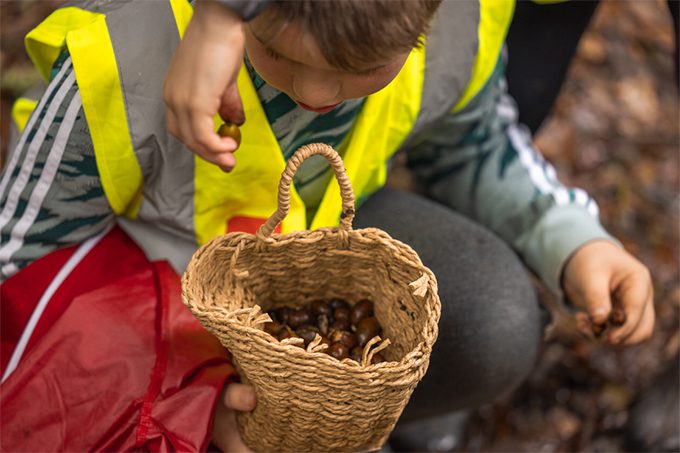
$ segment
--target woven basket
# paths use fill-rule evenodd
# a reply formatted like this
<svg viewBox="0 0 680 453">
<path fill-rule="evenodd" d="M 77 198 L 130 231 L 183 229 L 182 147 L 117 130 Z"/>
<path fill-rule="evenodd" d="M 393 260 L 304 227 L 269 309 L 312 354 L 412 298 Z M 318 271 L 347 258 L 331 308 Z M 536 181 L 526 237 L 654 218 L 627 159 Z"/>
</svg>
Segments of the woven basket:
<svg viewBox="0 0 680 453">
<path fill-rule="evenodd" d="M 278 209 L 254 235 L 236 231 L 216 238 L 196 251 L 182 279 L 183 300 L 196 317 L 231 352 L 242 381 L 254 386 L 258 403 L 254 412 L 239 414 L 237 419 L 242 438 L 251 449 L 258 451 L 361 451 L 378 449 L 383 445 L 418 383 L 426 372 L 432 347 L 437 337 L 440 306 L 435 277 L 410 247 L 373 228 L 353 230 L 354 196 L 340 156 L 328 145 L 315 144 L 301 147 L 289 161 L 280 181 Z M 319 337 L 304 349 L 298 345 L 303 339 L 290 338 L 280 342 L 262 330 L 269 317 L 265 312 L 283 305 L 298 307 L 320 298 L 342 298 L 353 304 L 366 297 L 375 302 L 375 314 L 383 328 L 384 340 L 377 337 L 368 342 L 364 350 L 361 364 L 349 359 L 340 361 L 322 352 L 326 345 L 318 343 Z M 341 188 L 343 210 L 340 227 L 280 234 L 271 234 L 288 212 L 291 180 L 301 163 L 313 154 L 321 154 L 330 161 Z M 372 356 L 379 350 L 386 362 L 370 365 Z"/>
</svg>

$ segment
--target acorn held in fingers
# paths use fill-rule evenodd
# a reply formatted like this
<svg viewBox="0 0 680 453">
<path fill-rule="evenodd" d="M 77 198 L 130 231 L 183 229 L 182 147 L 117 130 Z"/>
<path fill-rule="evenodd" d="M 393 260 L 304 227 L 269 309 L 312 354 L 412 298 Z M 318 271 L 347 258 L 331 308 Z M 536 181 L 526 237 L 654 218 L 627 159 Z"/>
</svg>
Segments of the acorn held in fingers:
<svg viewBox="0 0 680 453">
<path fill-rule="evenodd" d="M 625 324 L 627 320 L 626 314 L 624 310 L 619 308 L 614 308 L 611 312 L 608 321 L 612 326 L 619 327 Z"/>
<path fill-rule="evenodd" d="M 593 335 L 597 338 L 601 337 L 607 329 L 616 328 L 623 326 L 627 320 L 626 312 L 622 309 L 617 307 L 617 308 L 612 309 L 608 318 L 604 323 L 598 324 L 591 322 L 591 328 Z"/>
<path fill-rule="evenodd" d="M 230 137 L 234 139 L 238 145 L 241 141 L 241 133 L 239 127 L 235 124 L 230 122 L 226 122 L 219 127 L 217 132 L 219 136 L 224 137 Z"/>
</svg>

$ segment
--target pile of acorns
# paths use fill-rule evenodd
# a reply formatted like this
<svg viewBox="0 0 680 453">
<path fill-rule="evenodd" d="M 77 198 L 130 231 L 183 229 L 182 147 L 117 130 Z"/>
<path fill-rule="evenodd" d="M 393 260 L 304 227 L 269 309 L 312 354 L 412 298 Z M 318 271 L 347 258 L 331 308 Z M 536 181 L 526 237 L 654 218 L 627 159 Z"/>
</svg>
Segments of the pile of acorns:
<svg viewBox="0 0 680 453">
<path fill-rule="evenodd" d="M 303 338 L 305 348 L 314 340 L 317 334 L 321 337 L 321 343 L 327 344 L 328 348 L 323 351 L 339 360 L 349 358 L 361 363 L 363 349 L 368 341 L 382 333 L 382 328 L 374 315 L 374 303 L 365 298 L 352 306 L 346 301 L 338 298 L 330 300 L 316 300 L 305 306 L 298 308 L 283 306 L 268 312 L 273 321 L 265 324 L 264 331 L 275 337 L 280 341 L 287 338 Z M 383 362 L 385 358 L 379 353 L 375 353 L 371 361 L 372 364 Z"/>
</svg>

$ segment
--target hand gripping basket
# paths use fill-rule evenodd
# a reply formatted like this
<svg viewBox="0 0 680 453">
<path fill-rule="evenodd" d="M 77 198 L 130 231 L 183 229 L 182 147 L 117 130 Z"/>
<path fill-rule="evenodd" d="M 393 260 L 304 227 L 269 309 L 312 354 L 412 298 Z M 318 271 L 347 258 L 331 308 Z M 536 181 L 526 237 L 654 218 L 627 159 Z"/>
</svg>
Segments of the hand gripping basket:
<svg viewBox="0 0 680 453">
<path fill-rule="evenodd" d="M 277 210 L 255 234 L 233 232 L 213 239 L 195 253 L 182 279 L 183 301 L 205 327 L 230 351 L 243 382 L 253 385 L 257 395 L 257 407 L 252 413 L 240 413 L 237 419 L 243 441 L 255 451 L 362 451 L 378 449 L 386 440 L 416 386 L 426 372 L 432 348 L 437 336 L 440 307 L 435 277 L 411 248 L 376 228 L 353 230 L 354 196 L 340 156 L 328 145 L 312 144 L 299 149 L 289 161 L 280 181 Z M 303 350 L 300 338 L 290 338 L 280 342 L 263 331 L 263 324 L 271 319 L 265 312 L 282 305 L 303 306 L 314 299 L 342 298 L 353 304 L 366 297 L 375 302 L 375 314 L 383 328 L 384 340 L 376 337 L 366 344 L 361 364 L 349 359 L 340 361 L 322 352 L 326 345 L 319 343 L 319 336 Z M 343 208 L 340 227 L 272 235 L 289 210 L 291 180 L 301 163 L 313 154 L 321 154 L 330 161 L 341 188 Z M 370 365 L 372 356 L 379 350 L 386 362 Z"/>
</svg>

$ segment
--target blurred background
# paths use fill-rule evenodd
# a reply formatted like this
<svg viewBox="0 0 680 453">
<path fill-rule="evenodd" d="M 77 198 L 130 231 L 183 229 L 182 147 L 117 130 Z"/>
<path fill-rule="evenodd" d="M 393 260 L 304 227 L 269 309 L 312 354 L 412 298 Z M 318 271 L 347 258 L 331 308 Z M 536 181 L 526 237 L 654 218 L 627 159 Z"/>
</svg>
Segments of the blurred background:
<svg viewBox="0 0 680 453">
<path fill-rule="evenodd" d="M 626 248 L 649 267 L 654 278 L 657 325 L 653 338 L 645 344 L 619 351 L 581 338 L 573 328 L 570 316 L 557 310 L 555 301 L 546 293 L 541 298 L 553 312 L 555 321 L 546 332 L 546 341 L 533 374 L 519 389 L 492 405 L 474 412 L 462 438 L 455 441 L 457 451 L 680 451 L 679 403 L 680 299 L 679 247 L 680 225 L 680 142 L 677 81 L 674 69 L 675 38 L 666 2 L 659 0 L 600 1 L 579 44 L 553 108 L 536 133 L 536 143 L 561 176 L 564 183 L 586 189 L 599 204 L 603 225 L 623 242 Z M 40 79 L 23 50 L 23 35 L 64 1 L 58 0 L 0 0 L 0 169 L 6 160 L 11 106 L 15 98 Z M 409 179 L 403 168 L 397 168 L 389 181 L 394 185 L 409 188 Z"/>
</svg>

